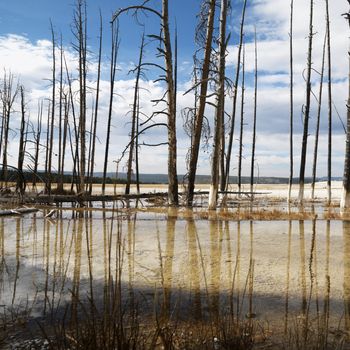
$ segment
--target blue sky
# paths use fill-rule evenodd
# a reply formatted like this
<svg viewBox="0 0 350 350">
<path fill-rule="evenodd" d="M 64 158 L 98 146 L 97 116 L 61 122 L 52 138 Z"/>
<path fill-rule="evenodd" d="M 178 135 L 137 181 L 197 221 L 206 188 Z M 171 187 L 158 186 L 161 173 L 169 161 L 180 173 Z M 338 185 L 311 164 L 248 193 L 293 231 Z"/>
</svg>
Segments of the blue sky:
<svg viewBox="0 0 350 350">
<path fill-rule="evenodd" d="M 249 174 L 253 98 L 252 81 L 254 56 L 253 33 L 256 26 L 258 37 L 259 74 L 257 159 L 260 175 L 288 176 L 289 152 L 288 148 L 289 88 L 289 45 L 289 0 L 248 0 L 246 27 L 247 74 L 249 78 L 246 94 L 244 154 L 244 174 Z M 37 100 L 47 97 L 50 91 L 48 80 L 51 74 L 50 18 L 58 37 L 62 32 L 65 50 L 71 71 L 76 71 L 75 53 L 71 46 L 72 40 L 71 26 L 73 17 L 74 0 L 55 1 L 51 0 L 0 0 L 0 70 L 10 69 L 27 88 L 28 112 L 35 121 Z M 129 129 L 127 113 L 131 105 L 134 80 L 132 75 L 128 74 L 129 69 L 134 67 L 137 58 L 142 29 L 130 15 L 124 14 L 120 20 L 120 49 L 118 59 L 115 106 L 113 118 L 110 171 L 114 169 L 112 160 L 118 158 L 127 142 Z M 197 22 L 196 16 L 200 7 L 200 1 L 170 0 L 170 19 L 172 27 L 177 23 L 179 47 L 179 109 L 178 124 L 179 158 L 178 163 L 179 173 L 186 173 L 185 158 L 189 141 L 182 129 L 181 109 L 193 105 L 193 95 L 182 95 L 191 85 L 192 57 L 195 49 L 194 32 Z M 93 89 L 96 66 L 97 43 L 100 8 L 104 19 L 103 76 L 101 102 L 101 115 L 106 112 L 108 97 L 108 72 L 110 51 L 109 22 L 113 12 L 121 7 L 141 3 L 137 0 L 110 1 L 104 0 L 88 0 L 88 44 L 91 52 L 90 57 L 89 82 Z M 342 0 L 330 1 L 332 46 L 334 103 L 341 117 L 345 119 L 345 105 L 347 89 L 347 69 L 348 27 L 341 14 L 347 11 L 347 2 Z M 303 75 L 306 64 L 308 25 L 308 0 L 295 0 L 295 58 L 295 163 L 298 170 L 299 144 L 302 128 L 302 108 L 305 98 L 305 86 Z M 315 72 L 320 69 L 324 31 L 324 0 L 315 0 L 315 20 L 313 89 L 316 95 L 318 91 L 319 75 Z M 233 0 L 233 15 L 229 22 L 229 27 L 233 32 L 227 54 L 227 74 L 232 80 L 235 69 L 237 50 L 237 36 L 242 0 Z M 141 172 L 153 172 L 166 173 L 166 148 L 153 149 L 141 147 Z M 344 140 L 341 124 L 334 109 L 333 167 L 335 176 L 342 176 Z M 155 111 L 150 99 L 162 95 L 163 86 L 152 81 L 159 72 L 149 71 L 147 75 L 150 80 L 141 82 L 145 90 L 141 98 L 143 111 L 149 114 Z M 321 129 L 319 167 L 319 176 L 326 174 L 326 105 L 324 105 Z M 139 18 L 145 25 L 146 34 L 158 33 L 158 19 L 152 15 Z M 310 125 L 309 152 L 312 153 L 317 102 L 313 100 Z M 202 151 L 199 163 L 199 173 L 209 174 L 210 156 Z M 165 141 L 164 130 L 157 130 L 143 137 L 145 141 L 157 139 Z M 106 124 L 102 117 L 99 124 L 101 144 L 97 148 L 101 155 L 104 150 L 103 142 Z M 153 60 L 155 51 L 154 46 L 148 44 L 145 58 Z M 16 143 L 14 139 L 9 146 L 15 161 Z M 212 121 L 213 111 L 208 107 L 206 116 Z M 227 96 L 227 112 L 231 111 L 231 100 Z M 237 154 L 237 140 L 235 143 L 233 153 Z M 152 0 L 151 4 L 159 5 L 160 1 Z M 102 168 L 99 159 L 97 167 Z M 236 165 L 232 166 L 234 175 Z"/>
<path fill-rule="evenodd" d="M 57 33 L 62 33 L 65 42 L 72 40 L 71 29 L 71 25 L 73 16 L 74 0 L 62 0 L 58 1 L 50 0 L 20 0 L 8 1 L 0 0 L 0 33 L 14 33 L 24 35 L 33 41 L 39 40 L 50 36 L 50 18 L 52 22 Z M 181 54 L 191 57 L 193 50 L 193 40 L 196 21 L 195 17 L 199 9 L 199 1 L 170 1 L 171 22 L 173 29 L 176 22 L 178 25 L 178 31 L 181 48 Z M 96 38 L 98 33 L 99 23 L 99 11 L 101 10 L 104 22 L 103 25 L 107 29 L 113 13 L 118 9 L 137 3 L 137 1 L 127 0 L 118 1 L 102 0 L 96 1 L 89 1 L 87 6 L 89 26 L 88 28 L 89 36 L 89 43 L 95 50 L 97 43 Z M 121 38 L 121 46 L 130 50 L 128 58 L 132 57 L 135 52 L 137 55 L 141 28 L 130 16 L 125 15 L 120 18 Z M 144 16 L 140 15 L 140 20 L 145 26 L 145 30 L 149 35 L 158 31 L 158 21 L 156 17 L 152 15 Z M 104 34 L 108 37 L 108 33 Z"/>
</svg>

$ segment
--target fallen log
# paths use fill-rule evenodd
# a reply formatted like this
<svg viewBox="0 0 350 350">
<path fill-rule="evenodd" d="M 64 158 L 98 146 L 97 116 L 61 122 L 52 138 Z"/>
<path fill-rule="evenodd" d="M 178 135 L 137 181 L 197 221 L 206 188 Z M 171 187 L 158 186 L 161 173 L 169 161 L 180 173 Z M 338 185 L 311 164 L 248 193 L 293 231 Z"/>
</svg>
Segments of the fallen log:
<svg viewBox="0 0 350 350">
<path fill-rule="evenodd" d="M 42 195 L 27 197 L 24 198 L 24 201 L 32 203 L 53 203 L 76 202 L 80 203 L 87 202 L 103 202 L 123 200 L 142 199 L 147 198 L 164 197 L 168 196 L 168 192 L 159 192 L 157 193 L 152 193 L 132 194 L 124 195 L 126 194 L 110 195 L 50 195 Z"/>
<path fill-rule="evenodd" d="M 54 203 L 75 202 L 79 203 L 90 202 L 103 202 L 124 201 L 136 199 L 146 199 L 166 197 L 168 196 L 168 192 L 155 192 L 151 193 L 131 194 L 101 195 L 90 195 L 86 194 L 76 195 L 47 195 L 27 196 L 23 198 L 23 201 L 27 203 L 34 203 L 41 204 Z M 267 192 L 248 192 L 226 191 L 220 191 L 219 194 L 251 195 L 263 194 L 267 194 Z M 208 195 L 210 191 L 198 191 L 193 194 L 196 195 Z M 182 192 L 178 195 L 186 195 L 186 192 Z"/>
<path fill-rule="evenodd" d="M 6 209 L 0 210 L 0 216 L 18 215 L 28 214 L 31 213 L 38 212 L 39 210 L 35 208 L 18 208 L 14 209 Z"/>
</svg>

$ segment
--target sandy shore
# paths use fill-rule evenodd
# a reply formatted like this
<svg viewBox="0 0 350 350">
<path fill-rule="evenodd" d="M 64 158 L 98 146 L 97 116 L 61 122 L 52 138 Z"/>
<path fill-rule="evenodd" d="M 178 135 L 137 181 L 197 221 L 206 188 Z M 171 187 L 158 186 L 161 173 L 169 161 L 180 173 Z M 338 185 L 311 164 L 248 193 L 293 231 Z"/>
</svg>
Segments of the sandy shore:
<svg viewBox="0 0 350 350">
<path fill-rule="evenodd" d="M 288 184 L 256 184 L 254 187 L 254 191 L 259 192 L 259 196 L 265 196 L 269 198 L 276 198 L 283 199 L 287 198 L 288 192 Z M 167 192 L 167 184 L 141 184 L 140 187 L 142 193 L 153 192 Z M 327 199 L 327 183 L 325 182 L 317 182 L 315 186 L 315 199 L 320 200 Z M 332 181 L 332 199 L 335 201 L 339 201 L 341 196 L 342 186 L 342 181 Z M 108 184 L 106 187 L 106 194 L 111 194 L 115 193 L 120 194 L 124 193 L 125 189 L 125 185 L 114 185 Z M 195 188 L 196 191 L 209 191 L 209 184 L 197 184 Z M 305 199 L 311 199 L 311 184 L 305 184 Z M 293 185 L 292 190 L 292 199 L 297 199 L 299 190 L 297 185 Z M 101 184 L 93 184 L 93 194 L 101 194 Z M 242 190 L 248 192 L 250 191 L 250 185 L 246 184 L 242 186 Z M 238 191 L 237 185 L 229 185 L 229 191 Z M 179 184 L 179 192 L 185 192 L 185 187 Z M 136 186 L 132 185 L 131 188 L 131 193 L 136 193 Z M 70 184 L 65 187 L 68 189 Z"/>
</svg>

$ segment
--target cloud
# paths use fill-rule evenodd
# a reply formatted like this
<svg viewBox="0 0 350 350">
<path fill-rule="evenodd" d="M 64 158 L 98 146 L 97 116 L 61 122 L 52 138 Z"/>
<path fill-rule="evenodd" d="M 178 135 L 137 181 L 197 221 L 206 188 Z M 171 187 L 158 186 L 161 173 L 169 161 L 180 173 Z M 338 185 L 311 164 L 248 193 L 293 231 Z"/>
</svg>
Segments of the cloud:
<svg viewBox="0 0 350 350">
<path fill-rule="evenodd" d="M 248 8 L 245 32 L 246 71 L 248 77 L 247 81 L 245 115 L 248 132 L 251 127 L 251 121 L 253 101 L 253 81 L 251 77 L 254 70 L 254 32 L 256 27 L 258 42 L 258 68 L 259 72 L 258 85 L 258 133 L 260 141 L 265 137 L 274 148 L 262 153 L 264 148 L 262 144 L 257 145 L 257 159 L 260 159 L 260 170 L 265 175 L 276 173 L 288 176 L 288 160 L 289 116 L 290 101 L 289 78 L 290 65 L 289 60 L 289 32 L 290 10 L 289 1 L 271 0 L 256 0 Z M 348 24 L 341 15 L 348 10 L 346 2 L 330 2 L 332 65 L 333 115 L 333 164 L 334 173 L 341 176 L 343 166 L 342 162 L 344 149 L 344 132 L 342 124 L 338 116 L 345 122 L 348 79 Z M 305 74 L 308 44 L 309 8 L 309 3 L 294 1 L 293 57 L 294 79 L 294 124 L 296 156 L 294 169 L 298 169 L 300 135 L 303 129 L 303 117 L 302 113 L 305 102 Z M 325 31 L 325 1 L 315 1 L 314 9 L 312 90 L 313 90 L 309 132 L 309 150 L 313 149 L 313 140 L 317 115 L 321 65 Z M 327 76 L 325 71 L 325 82 L 323 88 L 323 101 L 321 114 L 320 143 L 327 145 L 326 137 L 328 124 L 327 88 L 326 84 Z M 228 70 L 233 76 L 237 60 L 238 49 L 236 45 L 229 45 L 227 58 Z M 326 172 L 326 166 L 324 161 L 327 150 L 320 150 L 320 171 L 323 176 Z M 274 163 L 273 156 L 282 157 Z"/>
<path fill-rule="evenodd" d="M 51 69 L 51 54 L 50 49 L 51 43 L 47 40 L 43 40 L 37 41 L 34 45 L 25 37 L 13 34 L 10 34 L 5 36 L 0 36 L 1 64 L 1 68 L 10 70 L 10 71 L 20 77 L 21 82 L 30 88 L 43 85 L 44 80 L 48 78 L 48 73 Z"/>
<path fill-rule="evenodd" d="M 11 72 L 26 89 L 26 108 L 35 129 L 38 116 L 38 102 L 43 100 L 43 124 L 42 141 L 45 145 L 48 109 L 51 96 L 52 56 L 52 43 L 48 40 L 42 40 L 32 43 L 27 37 L 12 34 L 0 37 L 0 46 L 2 53 L 0 60 L 0 68 Z M 111 134 L 109 162 L 109 169 L 113 170 L 116 166 L 113 162 L 119 158 L 129 140 L 131 114 L 134 97 L 135 78 L 131 75 L 122 74 L 122 78 L 115 80 L 111 126 Z M 144 172 L 166 172 L 167 166 L 167 146 L 149 147 L 141 144 L 163 143 L 167 141 L 166 130 L 161 126 L 150 129 L 140 136 L 140 169 Z M 100 86 L 98 124 L 98 135 L 96 165 L 96 169 L 102 169 L 103 165 L 110 95 L 110 84 L 109 80 L 101 79 Z M 162 84 L 140 79 L 140 100 L 141 122 L 145 121 L 155 112 L 164 109 L 164 104 L 152 102 L 162 97 L 164 93 L 164 88 Z M 77 60 L 76 53 L 68 47 L 64 47 L 64 51 L 72 83 L 75 105 L 75 113 L 79 114 L 78 96 L 79 84 L 75 78 L 77 73 Z M 87 125 L 89 126 L 96 89 L 96 62 L 90 60 L 89 68 L 87 104 L 88 108 L 88 116 Z M 187 146 L 184 147 L 179 146 L 179 155 L 180 171 L 185 172 L 184 159 L 188 144 L 188 139 L 182 131 L 181 117 L 179 120 L 179 132 L 178 136 L 179 144 Z M 16 133 L 10 141 L 9 156 L 12 163 L 16 165 L 17 143 Z M 186 105 L 193 105 L 192 94 L 183 95 L 184 91 L 179 91 L 179 111 Z M 166 123 L 166 114 L 157 114 L 145 126 L 155 123 Z M 18 99 L 12 115 L 12 122 L 17 124 L 20 117 L 19 110 L 19 101 Z M 57 82 L 56 99 L 55 125 L 57 128 L 59 111 L 58 100 L 59 82 Z M 55 135 L 53 164 L 57 163 L 58 146 L 57 129 Z M 119 65 L 125 72 L 135 65 L 129 62 L 126 66 Z M 69 145 L 68 144 L 66 164 L 71 166 Z M 41 152 L 40 167 L 44 167 L 45 152 Z M 65 91 L 68 91 L 66 72 L 63 72 L 64 78 Z M 74 138 L 74 123 L 70 116 L 70 126 Z M 105 61 L 102 66 L 107 73 L 109 63 Z M 59 52 L 57 52 L 56 62 L 59 67 Z M 57 79 L 59 76 L 59 68 L 57 69 Z M 19 129 L 15 124 L 14 129 Z"/>
<path fill-rule="evenodd" d="M 254 0 L 247 10 L 246 39 L 245 47 L 247 79 L 245 108 L 244 115 L 245 121 L 243 174 L 248 175 L 250 170 L 253 103 L 254 93 L 253 89 L 254 49 L 253 34 L 256 26 L 258 38 L 258 67 L 259 71 L 258 90 L 257 138 L 256 159 L 261 176 L 288 176 L 289 162 L 289 5 L 285 0 Z M 44 39 L 32 42 L 27 37 L 14 34 L 0 36 L 0 68 L 9 70 L 18 77 L 26 89 L 27 112 L 30 113 L 32 122 L 36 124 L 38 99 L 44 101 L 44 121 L 47 117 L 48 100 L 51 96 L 52 54 L 52 45 L 50 40 Z M 127 75 L 127 71 L 134 66 L 135 57 L 127 61 L 118 63 L 112 119 L 112 129 L 109 162 L 111 171 L 115 169 L 114 160 L 118 159 L 129 140 L 131 110 L 133 102 L 135 79 L 132 74 Z M 295 169 L 297 169 L 300 150 L 300 143 L 302 128 L 302 111 L 305 100 L 305 83 L 303 75 L 306 66 L 308 26 L 308 8 L 304 2 L 296 1 L 294 22 L 294 91 Z M 342 119 L 346 113 L 348 58 L 347 24 L 340 14 L 347 11 L 346 2 L 330 2 L 332 47 L 333 101 Z M 186 173 L 186 155 L 190 141 L 183 131 L 181 113 L 182 108 L 193 106 L 193 92 L 183 95 L 191 86 L 189 71 L 192 65 L 190 58 L 183 60 L 179 68 L 178 107 L 178 173 Z M 102 61 L 103 72 L 100 90 L 96 168 L 101 170 L 103 165 L 110 91 L 108 58 Z M 313 94 L 318 97 L 322 51 L 325 29 L 324 1 L 315 1 L 313 68 Z M 141 145 L 140 150 L 140 172 L 164 173 L 167 171 L 167 146 L 151 147 Z M 142 89 L 140 95 L 140 103 L 143 120 L 163 107 L 152 102 L 164 94 L 164 85 L 142 79 L 140 83 Z M 335 175 L 342 175 L 344 145 L 344 131 L 334 109 L 333 167 Z M 325 84 L 321 117 L 319 165 L 319 175 L 326 174 L 327 143 L 327 105 Z M 96 58 L 91 54 L 88 74 L 88 118 L 92 115 L 91 109 L 96 91 L 96 75 L 97 67 Z M 167 138 L 165 128 L 159 127 L 150 130 L 140 137 L 140 142 L 151 143 L 167 142 Z M 318 104 L 313 96 L 309 134 L 308 164 L 311 164 L 315 126 Z M 228 47 L 227 66 L 227 75 L 232 79 L 234 74 L 237 56 L 237 46 L 232 44 Z M 72 79 L 77 75 L 77 63 L 76 52 L 66 45 L 64 51 Z M 201 149 L 198 167 L 198 174 L 210 174 L 210 155 Z M 239 124 L 236 116 L 236 129 L 231 174 L 236 173 L 238 144 L 237 135 Z M 11 160 L 15 165 L 17 148 L 16 139 L 10 141 Z M 213 127 L 213 108 L 207 107 L 206 114 Z M 154 122 L 165 122 L 167 117 L 163 114 L 154 117 Z M 231 113 L 232 101 L 227 96 L 227 113 Z M 73 79 L 73 90 L 77 91 L 78 83 Z M 19 114 L 14 111 L 14 119 L 19 118 Z M 236 30 L 238 21 L 233 23 Z M 44 158 L 40 160 L 43 168 Z M 153 76 L 155 72 L 148 72 Z M 58 146 L 56 142 L 55 154 Z"/>
</svg>

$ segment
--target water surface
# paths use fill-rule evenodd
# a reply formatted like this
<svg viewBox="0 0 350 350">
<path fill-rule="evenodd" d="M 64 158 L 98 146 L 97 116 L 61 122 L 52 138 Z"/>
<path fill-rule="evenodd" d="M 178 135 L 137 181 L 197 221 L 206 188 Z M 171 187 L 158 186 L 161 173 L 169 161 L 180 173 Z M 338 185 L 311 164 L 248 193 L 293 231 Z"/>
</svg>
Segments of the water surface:
<svg viewBox="0 0 350 350">
<path fill-rule="evenodd" d="M 89 213 L 86 217 L 72 219 L 71 211 L 64 211 L 61 218 L 47 219 L 40 213 L 17 217 L 0 218 L 0 313 L 4 316 L 21 310 L 29 314 L 31 318 L 42 318 L 60 319 L 69 308 L 69 315 L 79 317 L 79 306 L 92 302 L 101 312 L 110 305 L 111 295 L 118 295 L 122 309 L 137 308 L 141 317 L 157 313 L 185 320 L 204 320 L 229 313 L 243 319 L 253 318 L 260 322 L 267 323 L 277 331 L 284 332 L 299 318 L 321 322 L 325 322 L 335 329 L 348 330 L 350 303 L 350 222 L 319 220 L 289 221 L 237 221 L 210 219 L 198 220 L 189 215 L 179 217 L 176 211 L 170 210 L 168 214 L 142 213 L 136 211 Z"/>
</svg>

